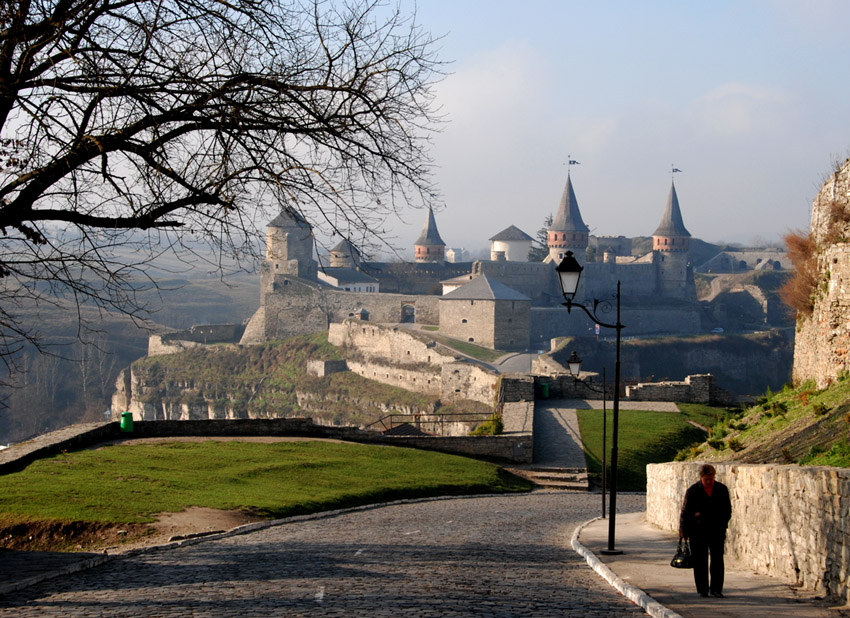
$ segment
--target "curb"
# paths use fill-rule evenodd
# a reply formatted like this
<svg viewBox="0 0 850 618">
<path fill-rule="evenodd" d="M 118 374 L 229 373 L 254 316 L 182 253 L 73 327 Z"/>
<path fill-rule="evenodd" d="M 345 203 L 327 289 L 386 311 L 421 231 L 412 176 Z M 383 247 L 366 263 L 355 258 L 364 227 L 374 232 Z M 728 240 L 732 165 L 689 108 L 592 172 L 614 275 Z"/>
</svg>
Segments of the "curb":
<svg viewBox="0 0 850 618">
<path fill-rule="evenodd" d="M 121 555 L 110 555 L 105 554 L 91 558 L 51 571 L 30 577 L 25 579 L 0 586 L 0 595 L 4 595 L 24 589 L 28 587 L 33 586 L 48 580 L 86 570 L 106 563 Z"/>
<path fill-rule="evenodd" d="M 640 607 L 648 614 L 654 618 L 683 618 L 681 615 L 666 607 L 656 601 L 642 590 L 627 583 L 617 575 L 594 554 L 578 541 L 579 534 L 583 528 L 602 518 L 596 517 L 577 527 L 574 532 L 571 539 L 571 546 L 574 551 L 583 557 L 591 568 L 621 594 Z"/>
</svg>

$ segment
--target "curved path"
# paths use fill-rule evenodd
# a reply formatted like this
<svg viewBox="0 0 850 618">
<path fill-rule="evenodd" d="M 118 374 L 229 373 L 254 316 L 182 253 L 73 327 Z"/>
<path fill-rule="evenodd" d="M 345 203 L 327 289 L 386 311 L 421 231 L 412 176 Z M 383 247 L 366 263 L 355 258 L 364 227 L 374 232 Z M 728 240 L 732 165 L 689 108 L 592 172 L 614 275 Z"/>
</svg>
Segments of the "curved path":
<svg viewBox="0 0 850 618">
<path fill-rule="evenodd" d="M 574 529 L 598 513 L 598 496 L 590 493 L 538 492 L 523 495 L 449 499 L 396 504 L 285 523 L 254 532 L 113 560 L 105 565 L 53 580 L 0 598 L 0 616 L 239 616 L 459 616 L 641 616 L 641 610 L 607 586 L 568 545 Z M 619 504 L 622 511 L 643 511 L 643 495 L 621 495 Z"/>
</svg>

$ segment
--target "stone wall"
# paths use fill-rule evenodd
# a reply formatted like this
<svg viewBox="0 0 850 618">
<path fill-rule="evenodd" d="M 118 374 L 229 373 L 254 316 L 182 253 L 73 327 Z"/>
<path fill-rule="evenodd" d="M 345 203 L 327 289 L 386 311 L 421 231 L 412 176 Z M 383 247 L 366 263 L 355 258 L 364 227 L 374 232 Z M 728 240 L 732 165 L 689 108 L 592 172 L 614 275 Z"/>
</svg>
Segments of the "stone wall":
<svg viewBox="0 0 850 618">
<path fill-rule="evenodd" d="M 528 347 L 529 335 L 529 316 L 530 302 L 526 300 L 479 300 L 442 298 L 439 303 L 439 317 L 440 331 L 446 335 L 464 341 L 468 341 L 487 348 L 503 350 L 524 350 Z"/>
<path fill-rule="evenodd" d="M 448 401 L 463 399 L 468 399 L 481 402 L 495 407 L 498 397 L 498 391 L 500 383 L 500 376 L 487 369 L 474 364 L 466 363 L 444 364 L 441 369 L 441 376 L 442 388 L 441 399 Z"/>
<path fill-rule="evenodd" d="M 353 320 L 346 320 L 342 323 L 331 324 L 328 331 L 328 342 L 336 346 L 348 346 L 355 349 L 367 359 L 375 359 L 392 360 L 393 364 L 405 366 L 421 364 L 438 365 L 457 362 L 460 357 L 447 347 L 437 343 L 424 336 L 419 335 L 413 330 Z"/>
<path fill-rule="evenodd" d="M 582 374 L 582 381 L 578 381 L 571 374 L 557 374 L 553 375 L 534 375 L 535 389 L 544 399 L 548 391 L 548 398 L 555 399 L 601 399 L 603 395 L 603 383 L 600 376 L 595 377 Z M 607 398 L 613 397 L 613 378 L 607 382 Z"/>
<path fill-rule="evenodd" d="M 813 202 L 811 224 L 811 237 L 817 247 L 817 266 L 818 280 L 816 286 L 814 307 L 811 317 L 798 317 L 793 373 L 795 382 L 813 379 L 819 388 L 823 388 L 831 381 L 850 368 L 850 242 L 850 158 L 826 182 Z"/>
<path fill-rule="evenodd" d="M 500 389 L 504 390 L 502 401 L 534 400 L 533 383 L 530 378 L 503 376 L 474 361 L 462 359 L 448 348 L 408 329 L 347 320 L 340 324 L 331 324 L 327 340 L 333 345 L 351 347 L 361 358 L 348 360 L 348 368 L 364 377 L 410 390 L 438 396 L 445 401 L 467 399 L 495 406 L 499 399 Z"/>
<path fill-rule="evenodd" d="M 531 463 L 533 456 L 533 440 L 530 432 L 511 435 L 464 437 L 396 437 L 350 427 L 339 427 L 315 425 L 310 418 L 171 421 L 135 421 L 132 432 L 121 432 L 118 422 L 96 423 L 73 425 L 38 437 L 27 442 L 14 445 L 0 453 L 0 474 L 10 473 L 21 469 L 36 459 L 67 451 L 89 448 L 100 443 L 120 438 L 126 440 L 157 437 L 229 437 L 238 436 L 308 437 L 343 440 L 352 442 L 414 448 L 437 451 L 517 464 Z"/>
<path fill-rule="evenodd" d="M 194 325 L 189 329 L 150 336 L 148 343 L 148 356 L 178 353 L 188 349 L 212 343 L 227 342 L 238 342 L 244 333 L 245 326 L 238 324 L 221 324 L 217 325 Z"/>
<path fill-rule="evenodd" d="M 635 401 L 668 401 L 688 403 L 699 403 L 721 405 L 731 405 L 734 401 L 734 397 L 728 392 L 718 387 L 714 376 L 710 374 L 688 375 L 684 381 L 666 381 L 654 383 L 642 383 L 632 386 L 627 386 L 625 392 L 626 398 Z"/>
<path fill-rule="evenodd" d="M 309 360 L 307 363 L 307 373 L 319 377 L 324 377 L 336 373 L 349 371 L 346 360 Z"/>
<path fill-rule="evenodd" d="M 366 309 L 370 321 L 381 323 L 399 323 L 410 320 L 420 323 L 437 325 L 439 319 L 438 306 L 439 296 L 351 292 L 331 288 L 289 276 L 278 275 L 273 278 L 271 292 L 263 295 L 261 306 L 251 319 L 241 342 L 247 345 L 327 330 L 331 323 L 337 323 L 355 315 L 359 310 Z"/>
<path fill-rule="evenodd" d="M 827 595 L 844 603 L 850 603 L 848 580 L 850 573 L 850 470 L 835 468 L 768 465 L 715 464 L 718 480 L 729 487 L 733 512 L 727 537 L 726 552 L 748 568 Z M 685 490 L 698 479 L 698 463 L 668 463 L 647 465 L 646 520 L 664 530 L 677 531 L 680 509 Z"/>
<path fill-rule="evenodd" d="M 351 371 L 365 378 L 411 391 L 439 397 L 442 393 L 442 378 L 438 367 L 436 372 L 427 368 L 408 367 L 384 363 L 350 360 L 346 363 Z"/>
</svg>

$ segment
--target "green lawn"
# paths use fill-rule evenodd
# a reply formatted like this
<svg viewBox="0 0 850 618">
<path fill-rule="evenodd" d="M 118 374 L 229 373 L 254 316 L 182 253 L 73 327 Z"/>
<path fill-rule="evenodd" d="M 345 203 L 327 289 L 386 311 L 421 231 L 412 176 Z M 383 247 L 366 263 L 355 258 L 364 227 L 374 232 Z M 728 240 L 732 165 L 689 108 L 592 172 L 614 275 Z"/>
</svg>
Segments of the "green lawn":
<svg viewBox="0 0 850 618">
<path fill-rule="evenodd" d="M 210 441 L 108 446 L 100 449 L 67 453 L 36 461 L 21 472 L 0 476 L 0 527 L 31 521 L 76 521 L 111 524 L 152 522 L 155 513 L 179 511 L 190 505 L 222 509 L 244 509 L 273 518 L 403 498 L 456 494 L 526 491 L 531 485 L 501 470 L 498 466 L 458 456 L 400 448 L 312 441 L 271 443 Z"/>
<path fill-rule="evenodd" d="M 646 491 L 645 466 L 650 463 L 671 461 L 679 450 L 695 442 L 702 442 L 706 435 L 703 431 L 687 422 L 689 419 L 704 425 L 708 419 L 722 413 L 721 409 L 702 407 L 706 409 L 694 409 L 686 413 L 620 410 L 619 414 L 618 463 L 618 491 Z M 602 410 L 578 410 L 579 427 L 584 445 L 589 474 L 595 485 L 601 486 L 602 450 Z M 610 451 L 612 440 L 612 413 L 609 409 L 607 416 L 607 432 L 608 465 L 610 471 Z"/>
</svg>

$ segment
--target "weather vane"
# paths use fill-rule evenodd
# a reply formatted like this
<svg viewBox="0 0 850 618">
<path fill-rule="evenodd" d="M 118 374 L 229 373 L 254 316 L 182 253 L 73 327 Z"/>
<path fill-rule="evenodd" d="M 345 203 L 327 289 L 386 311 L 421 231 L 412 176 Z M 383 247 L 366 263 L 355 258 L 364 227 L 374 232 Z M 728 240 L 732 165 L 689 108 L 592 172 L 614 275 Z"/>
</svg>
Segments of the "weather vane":
<svg viewBox="0 0 850 618">
<path fill-rule="evenodd" d="M 567 163 L 568 167 L 568 176 L 571 166 L 580 164 L 581 163 L 576 160 L 572 159 L 571 155 L 568 155 L 568 159 Z"/>
<path fill-rule="evenodd" d="M 678 168 L 673 164 L 671 164 L 671 178 L 674 182 L 676 172 L 677 173 L 681 173 L 683 171 L 682 170 Z"/>
</svg>

